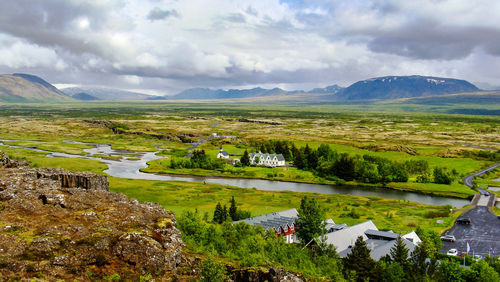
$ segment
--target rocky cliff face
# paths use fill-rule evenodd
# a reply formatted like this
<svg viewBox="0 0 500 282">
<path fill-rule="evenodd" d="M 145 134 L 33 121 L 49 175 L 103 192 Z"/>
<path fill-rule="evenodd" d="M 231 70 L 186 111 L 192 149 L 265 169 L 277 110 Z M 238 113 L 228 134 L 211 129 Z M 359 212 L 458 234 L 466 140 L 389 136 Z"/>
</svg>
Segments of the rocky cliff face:
<svg viewBox="0 0 500 282">
<path fill-rule="evenodd" d="M 34 169 L 15 162 L 2 155 L 0 171 L 0 279 L 29 279 L 35 277 L 48 280 L 63 279 L 94 280 L 113 275 L 122 279 L 139 280 L 141 275 L 149 275 L 162 279 L 170 279 L 177 275 L 177 267 L 181 262 L 182 243 L 174 215 L 158 205 L 150 203 L 142 204 L 121 194 L 108 192 L 108 184 L 105 177 L 89 173 L 76 173 L 58 169 Z"/>
</svg>

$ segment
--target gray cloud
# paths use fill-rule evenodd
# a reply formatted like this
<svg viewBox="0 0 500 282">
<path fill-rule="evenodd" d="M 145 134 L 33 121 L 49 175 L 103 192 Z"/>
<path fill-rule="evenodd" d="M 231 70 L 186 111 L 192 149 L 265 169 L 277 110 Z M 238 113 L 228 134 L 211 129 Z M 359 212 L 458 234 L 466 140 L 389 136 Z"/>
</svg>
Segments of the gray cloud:
<svg viewBox="0 0 500 282">
<path fill-rule="evenodd" d="M 179 13 L 177 11 L 173 9 L 169 10 L 163 10 L 157 7 L 155 7 L 148 13 L 147 18 L 148 19 L 151 21 L 163 20 L 170 17 L 179 17 Z"/>
<path fill-rule="evenodd" d="M 128 88 L 145 88 L 168 92 L 191 87 L 235 87 L 249 85 L 284 85 L 290 88 L 338 83 L 344 85 L 370 77 L 395 74 L 416 74 L 457 77 L 491 85 L 500 85 L 496 69 L 500 68 L 500 28 L 494 19 L 500 12 L 500 5 L 483 0 L 476 3 L 453 0 L 378 1 L 262 0 L 215 0 L 210 2 L 115 0 L 102 1 L 66 0 L 39 1 L 33 0 L 0 1 L 0 72 L 33 72 L 55 83 L 87 84 Z M 157 22 L 168 18 L 177 18 L 166 25 Z M 160 8 L 167 4 L 169 9 Z"/>
</svg>

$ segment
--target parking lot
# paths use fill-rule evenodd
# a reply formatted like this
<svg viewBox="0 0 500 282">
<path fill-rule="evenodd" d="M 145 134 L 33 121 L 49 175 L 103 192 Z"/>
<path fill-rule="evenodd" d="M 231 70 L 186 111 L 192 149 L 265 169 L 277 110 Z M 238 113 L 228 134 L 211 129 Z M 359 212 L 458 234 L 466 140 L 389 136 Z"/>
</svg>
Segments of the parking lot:
<svg viewBox="0 0 500 282">
<path fill-rule="evenodd" d="M 445 253 L 450 249 L 454 248 L 457 249 L 459 254 L 467 250 L 466 244 L 469 243 L 470 247 L 470 255 L 474 250 L 474 254 L 478 254 L 484 256 L 488 254 L 499 256 L 500 254 L 500 220 L 497 216 L 490 213 L 486 206 L 479 205 L 475 208 L 460 217 L 468 217 L 472 220 L 470 225 L 457 223 L 449 230 L 442 235 L 451 235 L 455 236 L 456 240 L 455 242 L 443 242 L 443 246 L 440 252 Z"/>
</svg>

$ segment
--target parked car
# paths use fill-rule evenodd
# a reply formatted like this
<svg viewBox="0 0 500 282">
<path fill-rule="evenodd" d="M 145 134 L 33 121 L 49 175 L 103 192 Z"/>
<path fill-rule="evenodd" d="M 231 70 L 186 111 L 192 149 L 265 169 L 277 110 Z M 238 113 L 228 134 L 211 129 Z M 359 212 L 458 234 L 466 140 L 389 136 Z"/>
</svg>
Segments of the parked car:
<svg viewBox="0 0 500 282">
<path fill-rule="evenodd" d="M 473 258 L 474 261 L 478 261 L 484 258 L 480 255 L 474 255 Z"/>
<path fill-rule="evenodd" d="M 455 236 L 451 235 L 443 235 L 445 236 L 441 236 L 440 238 L 442 241 L 455 242 L 456 239 Z"/>
<path fill-rule="evenodd" d="M 462 217 L 464 218 L 458 218 L 456 221 L 456 223 L 461 224 L 471 224 L 471 219 L 467 217 Z"/>
<path fill-rule="evenodd" d="M 487 196 L 491 195 L 488 193 L 490 192 L 485 191 L 484 192 L 483 190 L 482 195 Z"/>
<path fill-rule="evenodd" d="M 451 248 L 453 249 L 450 249 L 447 253 L 447 255 L 453 256 L 457 256 L 458 252 L 457 249 Z"/>
</svg>

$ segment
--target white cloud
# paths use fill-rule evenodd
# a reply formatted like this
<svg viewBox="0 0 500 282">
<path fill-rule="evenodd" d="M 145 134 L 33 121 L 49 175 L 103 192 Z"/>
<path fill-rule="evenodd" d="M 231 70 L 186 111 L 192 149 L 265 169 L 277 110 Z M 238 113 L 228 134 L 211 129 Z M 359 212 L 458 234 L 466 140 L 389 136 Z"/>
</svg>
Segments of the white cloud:
<svg viewBox="0 0 500 282">
<path fill-rule="evenodd" d="M 348 84 L 360 79 L 389 74 L 422 74 L 452 76 L 500 86 L 496 71 L 500 66 L 500 28 L 496 19 L 500 11 L 500 2 L 484 0 L 473 1 L 459 0 L 372 1 L 364 0 L 340 1 L 218 0 L 210 1 L 198 0 L 184 1 L 56 0 L 50 1 L 19 0 L 0 2 L 0 71 L 35 70 L 50 81 L 55 79 L 63 83 L 113 84 L 122 83 L 123 87 L 145 88 L 157 91 L 195 86 L 210 87 L 244 87 L 250 85 L 285 85 L 290 88 L 306 85 Z"/>
</svg>

